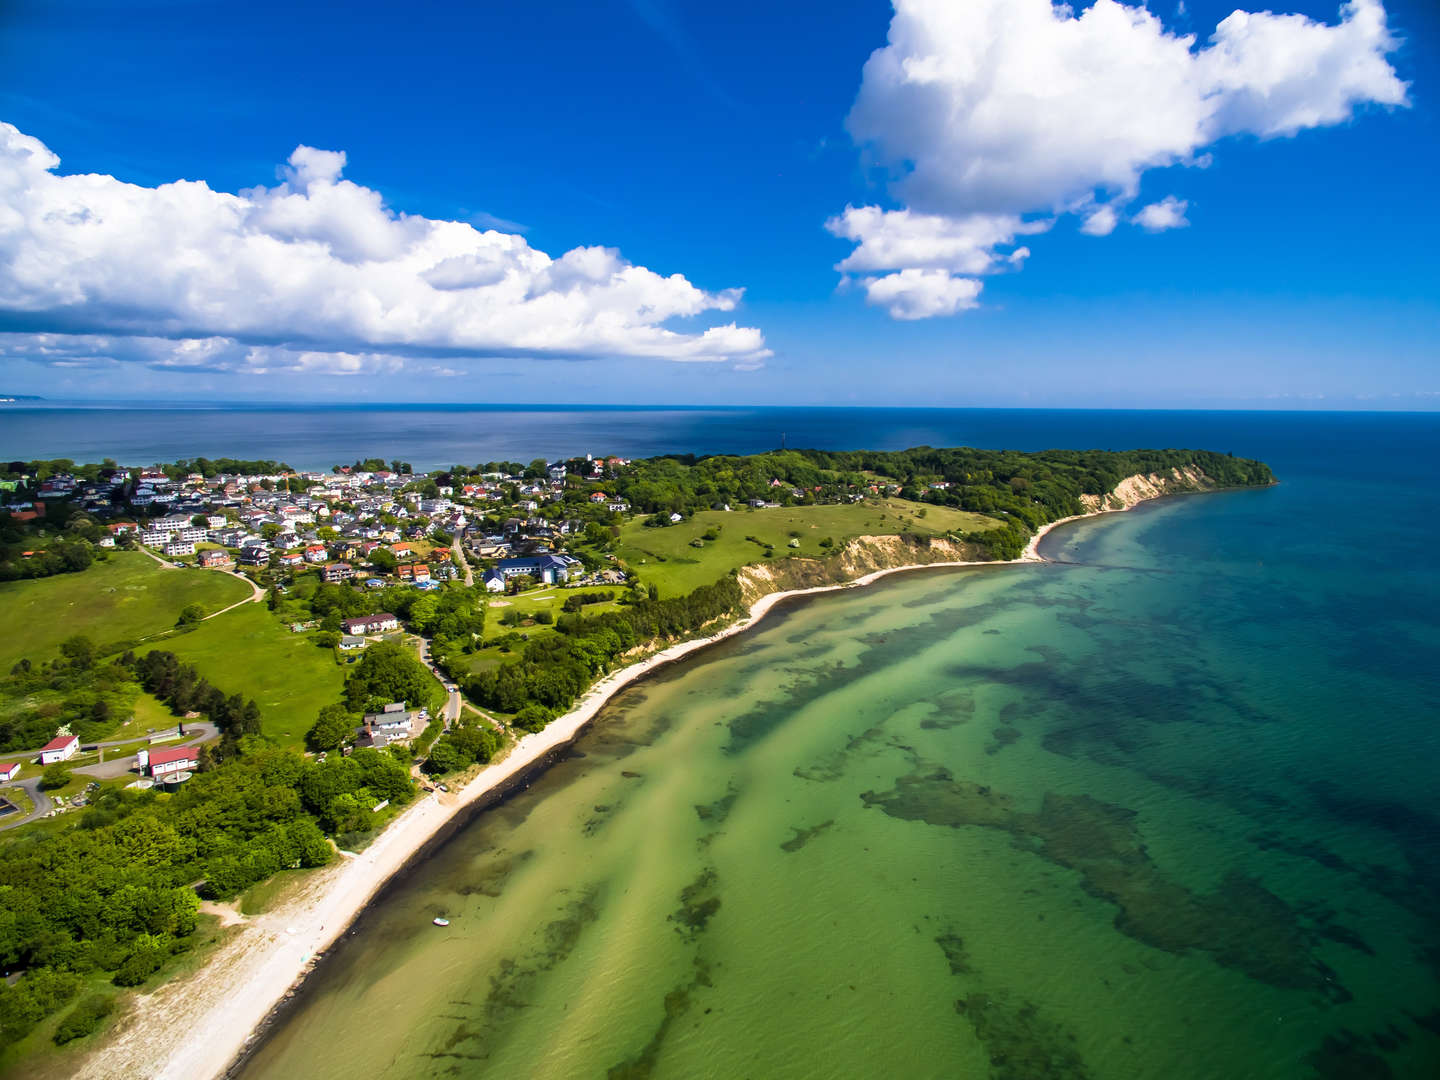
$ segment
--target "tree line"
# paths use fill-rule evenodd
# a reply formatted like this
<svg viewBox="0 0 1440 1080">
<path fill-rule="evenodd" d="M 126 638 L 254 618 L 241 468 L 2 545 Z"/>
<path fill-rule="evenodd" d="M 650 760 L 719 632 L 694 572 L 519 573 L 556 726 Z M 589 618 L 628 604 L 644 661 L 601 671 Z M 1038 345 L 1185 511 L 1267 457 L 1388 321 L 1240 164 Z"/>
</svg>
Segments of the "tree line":
<svg viewBox="0 0 1440 1080">
<path fill-rule="evenodd" d="M 468 696 L 489 708 L 516 715 L 516 726 L 532 731 L 541 729 L 555 715 L 571 706 L 596 677 L 610 670 L 617 658 L 633 649 L 662 640 L 674 640 L 695 632 L 717 619 L 739 612 L 743 602 L 737 579 L 728 576 L 715 584 L 701 587 L 682 597 L 662 599 L 647 595 L 616 610 L 591 617 L 576 613 L 562 614 L 555 624 L 559 633 L 529 641 L 518 659 L 478 674 L 465 676 L 462 683 Z"/>
</svg>

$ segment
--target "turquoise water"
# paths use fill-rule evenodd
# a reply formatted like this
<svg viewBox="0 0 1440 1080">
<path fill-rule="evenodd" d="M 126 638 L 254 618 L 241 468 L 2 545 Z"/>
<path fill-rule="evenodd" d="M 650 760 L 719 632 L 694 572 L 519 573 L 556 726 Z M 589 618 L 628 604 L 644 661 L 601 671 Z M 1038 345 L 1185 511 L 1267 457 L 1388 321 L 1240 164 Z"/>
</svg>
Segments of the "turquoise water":
<svg viewBox="0 0 1440 1080">
<path fill-rule="evenodd" d="M 1285 482 L 1272 489 L 1180 498 L 1056 531 L 1044 548 L 1053 565 L 899 574 L 875 586 L 788 604 L 758 628 L 619 696 L 567 757 L 524 792 L 477 818 L 366 913 L 240 1072 L 243 1077 L 543 1077 L 1430 1077 L 1440 1073 L 1440 766 L 1435 469 L 1440 443 L 1435 422 L 1416 419 L 1277 434 L 1265 455 Z"/>
</svg>

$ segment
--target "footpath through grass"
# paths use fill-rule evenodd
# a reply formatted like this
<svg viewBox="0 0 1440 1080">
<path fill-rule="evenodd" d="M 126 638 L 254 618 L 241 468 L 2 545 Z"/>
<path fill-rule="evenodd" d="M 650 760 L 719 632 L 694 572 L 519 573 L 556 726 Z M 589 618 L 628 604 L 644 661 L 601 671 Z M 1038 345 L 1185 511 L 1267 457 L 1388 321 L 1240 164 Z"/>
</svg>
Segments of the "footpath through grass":
<svg viewBox="0 0 1440 1080">
<path fill-rule="evenodd" d="M 173 627 L 181 611 L 191 603 L 199 603 L 208 614 L 244 599 L 251 591 L 245 583 L 225 574 L 195 569 L 166 569 L 141 552 L 118 552 L 84 571 L 0 585 L 0 623 L 9 628 L 0 638 L 0 670 L 7 671 L 22 655 L 38 662 L 56 656 L 61 641 L 75 634 L 85 634 L 99 647 L 163 632 Z"/>
<path fill-rule="evenodd" d="M 822 558 L 861 535 L 896 535 L 908 532 L 923 536 L 997 528 L 1002 522 L 984 515 L 895 499 L 869 499 L 859 504 L 785 507 L 751 510 L 703 511 L 676 525 L 651 529 L 634 520 L 623 527 L 615 553 L 643 582 L 659 586 L 663 596 L 678 596 L 714 582 L 740 566 L 768 561 L 765 552 L 769 547 L 773 561 L 793 556 Z M 702 539 L 712 528 L 718 535 L 712 540 Z M 834 541 L 832 547 L 821 547 L 822 539 Z M 788 546 L 793 538 L 799 541 L 796 549 Z M 691 545 L 697 538 L 703 546 Z"/>
<path fill-rule="evenodd" d="M 336 664 L 331 650 L 316 647 L 312 634 L 293 634 L 261 604 L 247 604 L 205 622 L 192 631 L 149 646 L 175 653 L 182 662 L 193 664 L 206 679 L 225 693 L 254 699 L 261 710 L 264 733 L 283 746 L 299 748 L 321 707 L 341 700 L 345 670 Z"/>
</svg>

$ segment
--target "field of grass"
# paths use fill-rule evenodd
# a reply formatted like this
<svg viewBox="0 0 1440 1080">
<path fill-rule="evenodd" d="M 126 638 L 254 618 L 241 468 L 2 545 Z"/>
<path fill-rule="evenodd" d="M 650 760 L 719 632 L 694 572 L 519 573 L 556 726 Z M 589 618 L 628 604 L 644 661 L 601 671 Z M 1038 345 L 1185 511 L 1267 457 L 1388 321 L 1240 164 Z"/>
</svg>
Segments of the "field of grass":
<svg viewBox="0 0 1440 1080">
<path fill-rule="evenodd" d="M 982 515 L 894 499 L 870 499 L 858 504 L 752 510 L 704 511 L 671 527 L 649 528 L 636 521 L 624 525 L 615 553 L 645 583 L 659 586 L 662 596 L 682 595 L 699 586 L 711 584 L 736 567 L 764 561 L 767 544 L 774 560 L 790 556 L 822 557 L 858 536 L 912 533 L 928 536 L 1000 527 L 1000 521 Z M 697 548 L 690 544 L 714 527 L 719 536 Z M 798 533 L 799 547 L 789 548 L 792 532 Z M 833 540 L 833 548 L 821 547 L 822 539 Z"/>
<path fill-rule="evenodd" d="M 174 652 L 183 662 L 191 663 L 213 684 L 227 694 L 237 693 L 256 701 L 261 711 L 264 732 L 282 745 L 300 747 L 321 706 L 340 700 L 345 670 L 336 664 L 331 650 L 318 648 L 310 634 L 293 634 L 261 604 L 247 604 L 202 624 L 192 631 L 153 646 Z"/>
<path fill-rule="evenodd" d="M 142 739 L 152 731 L 160 731 L 174 728 L 180 719 L 173 714 L 168 707 L 164 705 L 151 695 L 142 691 L 136 697 L 132 707 L 131 718 L 114 731 L 105 737 L 106 741 L 122 739 Z"/>
<path fill-rule="evenodd" d="M 242 582 L 225 574 L 163 568 L 141 552 L 118 552 L 81 573 L 0 584 L 0 622 L 12 629 L 0 638 L 0 670 L 7 670 L 23 655 L 37 662 L 56 656 L 60 642 L 75 634 L 88 635 L 97 645 L 137 639 L 171 629 L 184 606 L 196 602 L 211 613 L 245 598 L 250 589 Z"/>
</svg>

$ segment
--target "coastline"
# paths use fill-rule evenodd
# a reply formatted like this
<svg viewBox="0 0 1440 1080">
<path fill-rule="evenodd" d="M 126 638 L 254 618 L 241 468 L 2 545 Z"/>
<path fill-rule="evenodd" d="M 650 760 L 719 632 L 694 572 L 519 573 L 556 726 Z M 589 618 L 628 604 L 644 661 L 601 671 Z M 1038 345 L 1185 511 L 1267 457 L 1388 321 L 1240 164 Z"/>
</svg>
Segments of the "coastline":
<svg viewBox="0 0 1440 1080">
<path fill-rule="evenodd" d="M 238 935 L 192 976 L 161 985 L 73 1074 L 92 1080 L 138 1075 L 177 1080 L 228 1076 L 237 1068 L 276 1013 L 313 968 L 393 878 L 424 853 L 461 812 L 486 799 L 498 799 L 557 752 L 573 742 L 617 693 L 639 680 L 702 649 L 756 627 L 782 600 L 866 586 L 888 575 L 925 569 L 1001 566 L 1049 561 L 1037 553 L 1040 542 L 1059 525 L 1127 510 L 1162 494 L 1057 520 L 1040 527 L 1017 559 L 933 562 L 881 568 L 847 582 L 769 593 L 756 599 L 742 618 L 711 635 L 675 644 L 608 675 L 592 686 L 570 711 L 552 721 L 543 731 L 522 737 L 502 760 L 487 765 L 456 793 L 423 795 L 393 820 L 368 848 L 316 874 L 301 893 L 273 911 L 247 920 Z"/>
</svg>

